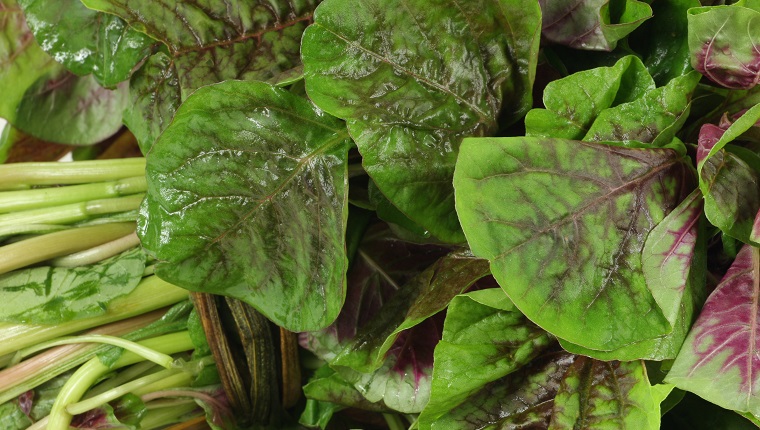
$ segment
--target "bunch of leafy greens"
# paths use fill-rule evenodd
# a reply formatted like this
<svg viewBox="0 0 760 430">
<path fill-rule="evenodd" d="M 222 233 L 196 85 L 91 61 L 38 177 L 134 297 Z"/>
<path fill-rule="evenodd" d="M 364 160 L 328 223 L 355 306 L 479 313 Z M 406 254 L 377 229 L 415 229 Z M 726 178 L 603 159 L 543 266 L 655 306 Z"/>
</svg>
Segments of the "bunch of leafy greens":
<svg viewBox="0 0 760 430">
<path fill-rule="evenodd" d="M 244 301 L 284 329 L 300 333 L 302 346 L 313 354 L 306 364 L 305 403 L 293 410 L 303 426 L 370 425 L 378 415 L 391 428 L 609 428 L 658 429 L 665 422 L 676 428 L 704 425 L 703 410 L 714 410 L 711 427 L 760 425 L 760 399 L 755 395 L 759 367 L 757 331 L 760 308 L 760 79 L 760 1 L 742 0 L 730 5 L 701 5 L 697 0 L 641 1 L 394 0 L 252 1 L 1 0 L 0 17 L 5 24 L 0 40 L 0 114 L 23 132 L 65 143 L 92 144 L 124 123 L 137 138 L 146 158 L 146 197 L 140 208 L 137 231 L 143 245 L 157 261 L 156 276 L 189 290 L 224 295 Z"/>
</svg>

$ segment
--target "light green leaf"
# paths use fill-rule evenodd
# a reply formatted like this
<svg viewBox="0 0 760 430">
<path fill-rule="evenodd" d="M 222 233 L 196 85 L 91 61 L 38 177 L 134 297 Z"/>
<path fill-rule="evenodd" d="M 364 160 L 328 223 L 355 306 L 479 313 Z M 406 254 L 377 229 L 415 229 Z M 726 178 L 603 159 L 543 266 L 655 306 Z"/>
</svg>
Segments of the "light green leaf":
<svg viewBox="0 0 760 430">
<path fill-rule="evenodd" d="M 458 161 L 454 179 L 458 213 L 473 253 L 490 261 L 493 275 L 521 311 L 539 326 L 561 338 L 590 349 L 611 350 L 669 333 L 672 329 L 647 287 L 641 268 L 641 254 L 646 236 L 678 203 L 689 171 L 681 156 L 671 149 L 632 149 L 557 139 L 515 138 L 465 139 Z"/>
</svg>

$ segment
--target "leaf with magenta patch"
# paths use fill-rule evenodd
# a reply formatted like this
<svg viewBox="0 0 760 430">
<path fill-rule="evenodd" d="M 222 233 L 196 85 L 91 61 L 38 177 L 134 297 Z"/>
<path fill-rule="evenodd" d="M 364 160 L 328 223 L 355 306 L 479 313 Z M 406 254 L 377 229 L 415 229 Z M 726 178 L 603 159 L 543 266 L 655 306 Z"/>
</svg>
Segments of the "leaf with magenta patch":
<svg viewBox="0 0 760 430">
<path fill-rule="evenodd" d="M 543 98 L 544 109 L 537 108 L 528 112 L 525 119 L 526 135 L 533 137 L 549 137 L 581 140 L 586 135 L 594 121 L 605 109 L 636 100 L 655 87 L 654 82 L 641 61 L 636 56 L 626 56 L 610 67 L 602 67 L 581 71 L 551 82 L 545 88 Z"/>
<path fill-rule="evenodd" d="M 0 320 L 10 322 L 40 324 L 58 324 L 75 319 L 95 316 L 105 313 L 111 300 L 129 293 L 134 289 L 142 278 L 145 265 L 145 255 L 141 249 L 133 249 L 93 265 L 70 268 L 56 267 L 38 267 L 11 272 L 0 277 Z"/>
<path fill-rule="evenodd" d="M 305 31 L 302 45 L 306 87 L 309 97 L 322 109 L 345 120 L 363 158 L 363 165 L 382 193 L 403 213 L 438 239 L 449 242 L 462 242 L 463 238 L 455 211 L 451 178 L 462 137 L 493 134 L 504 123 L 514 123 L 530 108 L 540 32 L 540 11 L 537 2 L 482 0 L 462 2 L 450 0 L 423 1 L 377 0 L 358 2 L 347 0 L 327 0 L 316 9 L 315 24 Z"/>
<path fill-rule="evenodd" d="M 724 408 L 760 416 L 760 398 L 757 393 L 758 379 L 760 372 L 760 344 L 756 335 L 760 313 L 760 249 L 746 244 L 738 254 L 733 264 L 705 304 L 666 380 L 680 388 L 694 393 Z"/>
<path fill-rule="evenodd" d="M 543 18 L 542 31 L 542 37 L 551 42 L 568 46 L 572 48 L 588 50 L 612 51 L 616 46 L 618 41 L 623 38 L 652 16 L 652 10 L 648 4 L 635 0 L 626 0 L 615 2 L 608 0 L 540 0 Z"/>
<path fill-rule="evenodd" d="M 431 399 L 419 418 L 420 429 L 430 429 L 436 421 L 461 404 L 484 387 L 505 377 L 528 363 L 551 345 L 555 344 L 549 335 L 526 319 L 514 306 L 500 288 L 476 291 L 456 297 L 449 305 L 442 339 L 436 347 L 435 353 Z"/>
<path fill-rule="evenodd" d="M 80 75 L 94 74 L 100 84 L 107 87 L 111 87 L 129 78 L 137 64 L 148 55 L 148 49 L 156 42 L 148 36 L 133 29 L 117 16 L 94 11 L 84 6 L 80 0 L 60 0 L 53 2 L 41 0 L 21 0 L 20 2 L 30 27 L 36 39 L 53 58 L 75 74 Z"/>
<path fill-rule="evenodd" d="M 133 27 L 164 43 L 168 50 L 167 58 L 154 59 L 135 84 L 138 97 L 158 91 L 159 101 L 146 100 L 133 106 L 131 125 L 136 125 L 140 116 L 146 122 L 138 136 L 142 150 L 147 151 L 181 102 L 191 93 L 202 86 L 228 80 L 266 80 L 282 72 L 300 64 L 300 42 L 302 33 L 310 21 L 317 2 L 313 0 L 239 1 L 218 2 L 211 0 L 202 0 L 189 3 L 172 0 L 82 0 L 87 7 L 119 16 Z M 178 81 L 179 93 L 174 88 L 173 79 Z"/>
<path fill-rule="evenodd" d="M 306 100 L 265 83 L 231 81 L 198 89 L 181 107 L 171 125 L 161 136 L 147 158 L 148 193 L 138 220 L 138 232 L 145 247 L 159 258 L 155 273 L 162 278 L 187 289 L 231 296 L 249 303 L 276 323 L 293 331 L 314 330 L 326 327 L 337 317 L 344 300 L 347 259 L 344 250 L 347 212 L 347 157 L 350 141 L 342 123 L 318 110 Z"/>
<path fill-rule="evenodd" d="M 694 68 L 714 82 L 727 88 L 736 89 L 749 89 L 760 83 L 760 43 L 755 30 L 760 24 L 760 5 L 752 1 L 741 1 L 729 6 L 718 6 L 694 8 L 688 11 L 688 22 L 689 26 L 688 41 L 691 54 L 691 63 Z"/>
<path fill-rule="evenodd" d="M 590 349 L 609 350 L 669 333 L 672 327 L 649 290 L 641 269 L 641 254 L 646 237 L 680 201 L 684 184 L 691 174 L 681 155 L 671 149 L 631 149 L 558 139 L 514 138 L 465 139 L 454 176 L 458 212 L 473 253 L 490 261 L 493 275 L 521 311 L 539 326 L 561 338 Z"/>
</svg>

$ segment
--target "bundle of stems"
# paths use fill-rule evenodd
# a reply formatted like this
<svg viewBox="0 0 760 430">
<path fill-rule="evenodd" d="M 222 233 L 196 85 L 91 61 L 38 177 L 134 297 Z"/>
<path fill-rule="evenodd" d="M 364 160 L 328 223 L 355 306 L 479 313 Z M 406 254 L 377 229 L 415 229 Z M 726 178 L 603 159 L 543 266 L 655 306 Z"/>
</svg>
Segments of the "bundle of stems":
<svg viewBox="0 0 760 430">
<path fill-rule="evenodd" d="M 6 315 L 0 315 L 0 399 L 0 429 L 20 428 L 59 430 L 88 425 L 94 419 L 123 422 L 141 429 L 156 428 L 206 415 L 205 410 L 214 410 L 213 416 L 224 410 L 217 378 L 213 376 L 214 361 L 206 347 L 202 329 L 190 323 L 193 307 L 185 290 L 161 280 L 154 273 L 148 257 L 142 277 L 132 290 L 103 304 L 105 308 L 99 315 L 81 317 L 50 324 L 14 320 Z M 27 270 L 73 268 L 84 270 L 141 246 L 135 232 L 137 212 L 146 188 L 143 157 L 110 160 L 28 163 L 0 165 L 0 289 L 10 290 L 4 281 Z M 45 294 L 57 290 L 56 285 L 47 285 Z"/>
</svg>

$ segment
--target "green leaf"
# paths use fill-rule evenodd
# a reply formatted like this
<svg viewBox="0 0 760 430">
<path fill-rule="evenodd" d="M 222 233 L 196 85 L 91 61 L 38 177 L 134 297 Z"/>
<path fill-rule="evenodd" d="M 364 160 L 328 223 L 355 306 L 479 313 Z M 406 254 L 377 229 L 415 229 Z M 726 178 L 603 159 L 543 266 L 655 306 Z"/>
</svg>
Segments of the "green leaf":
<svg viewBox="0 0 760 430">
<path fill-rule="evenodd" d="M 104 314 L 111 300 L 129 293 L 134 289 L 142 278 L 145 265 L 145 255 L 141 249 L 135 248 L 96 264 L 71 268 L 41 267 L 26 269 L 9 273 L 0 277 L 0 320 L 10 322 L 41 324 L 59 324 L 67 321 Z"/>
<path fill-rule="evenodd" d="M 65 70 L 59 73 L 43 77 L 29 88 L 17 108 L 14 125 L 25 132 L 47 141 L 75 145 L 87 145 L 97 143 L 116 133 L 122 127 L 122 112 L 127 105 L 127 87 L 122 85 L 113 90 L 101 87 L 92 76 L 79 77 Z"/>
<path fill-rule="evenodd" d="M 544 91 L 543 102 L 546 109 L 532 109 L 525 118 L 526 135 L 534 137 L 553 137 L 580 140 L 585 136 L 596 118 L 606 109 L 624 103 L 631 102 L 643 96 L 646 92 L 655 88 L 654 82 L 640 60 L 634 56 L 626 56 L 610 67 L 601 67 L 574 73 L 564 78 L 549 82 Z"/>
<path fill-rule="evenodd" d="M 648 20 L 642 25 L 628 38 L 628 42 L 634 50 L 642 55 L 644 63 L 658 86 L 664 85 L 672 79 L 686 74 L 691 70 L 688 40 L 687 9 L 694 7 L 699 7 L 701 3 L 697 0 L 670 0 L 666 1 L 651 2 L 652 18 Z"/>
<path fill-rule="evenodd" d="M 663 417 L 662 428 L 670 430 L 755 430 L 759 427 L 743 417 L 739 414 L 722 408 L 690 393 L 686 393 L 684 399 L 669 413 Z"/>
<path fill-rule="evenodd" d="M 48 73 L 60 72 L 63 68 L 41 49 L 34 39 L 33 35 L 28 29 L 22 10 L 15 0 L 0 0 L 0 21 L 3 25 L 0 29 L 0 95 L 0 116 L 12 123 L 15 121 L 15 114 L 16 108 L 24 96 L 28 88 Z"/>
<path fill-rule="evenodd" d="M 757 395 L 758 374 L 760 366 L 758 337 L 757 337 L 760 296 L 760 249 L 746 244 L 741 250 L 728 271 L 706 302 L 698 319 L 694 325 L 668 375 L 666 381 L 674 384 L 679 388 L 692 392 L 721 407 L 760 416 L 760 399 Z"/>
<path fill-rule="evenodd" d="M 124 112 L 124 122 L 137 139 L 141 151 L 146 154 L 159 135 L 170 123 L 181 102 L 181 91 L 178 77 L 174 68 L 172 58 L 164 52 L 158 52 L 148 58 L 145 63 L 133 76 L 130 82 L 129 103 Z"/>
<path fill-rule="evenodd" d="M 309 399 L 334 405 L 340 405 L 346 407 L 352 407 L 370 411 L 375 411 L 379 412 L 388 410 L 384 405 L 370 402 L 350 383 L 328 366 L 326 365 L 318 368 L 314 375 L 303 388 L 305 396 Z M 333 407 L 322 413 L 328 412 L 330 416 L 326 417 L 328 419 L 337 408 Z M 320 417 L 319 422 L 323 421 L 325 417 Z"/>
<path fill-rule="evenodd" d="M 550 351 L 539 356 L 509 375 L 487 384 L 471 395 L 467 400 L 430 423 L 430 428 L 435 430 L 458 429 L 468 430 L 483 429 L 493 430 L 502 429 L 537 428 L 544 429 L 548 427 L 552 413 L 553 401 L 564 373 L 577 357 L 564 352 Z"/>
<path fill-rule="evenodd" d="M 129 78 L 138 62 L 147 56 L 149 47 L 156 42 L 144 34 L 132 29 L 122 20 L 116 16 L 97 12 L 86 8 L 80 0 L 60 0 L 53 2 L 42 0 L 21 0 L 20 4 L 36 39 L 55 60 L 77 75 L 94 74 L 99 83 L 106 87 L 111 87 Z"/>
<path fill-rule="evenodd" d="M 314 24 L 304 33 L 303 48 L 306 88 L 311 99 L 322 109 L 348 122 L 349 130 L 363 156 L 363 165 L 382 193 L 408 217 L 440 240 L 460 243 L 463 239 L 455 211 L 451 178 L 462 137 L 491 134 L 498 129 L 500 117 L 509 124 L 517 121 L 530 107 L 540 31 L 540 11 L 537 3 L 512 0 L 482 0 L 463 2 L 448 0 L 425 1 L 375 0 L 359 3 L 348 0 L 326 0 L 317 10 Z"/>
<path fill-rule="evenodd" d="M 187 289 L 231 296 L 247 302 L 276 323 L 293 331 L 317 330 L 330 324 L 337 316 L 344 301 L 347 261 L 344 248 L 347 211 L 347 154 L 350 142 L 341 123 L 317 110 L 308 101 L 265 83 L 229 81 L 199 89 L 182 105 L 170 127 L 162 134 L 147 158 L 148 193 L 138 220 L 138 232 L 145 247 L 159 258 L 156 272 L 161 278 Z"/>
<path fill-rule="evenodd" d="M 612 51 L 616 46 L 618 41 L 625 37 L 652 16 L 652 10 L 649 5 L 641 1 L 631 0 L 614 1 L 612 6 L 610 0 L 540 0 L 543 14 L 543 22 L 542 35 L 546 40 L 578 49 L 591 50 Z"/>
<path fill-rule="evenodd" d="M 650 143 L 657 147 L 662 147 L 670 143 L 688 118 L 691 104 L 691 96 L 701 76 L 695 72 L 690 73 L 673 79 L 666 86 L 649 91 L 639 99 L 602 111 L 591 126 L 583 140 L 592 142 L 615 141 L 636 141 Z"/>
<path fill-rule="evenodd" d="M 134 28 L 165 44 L 169 55 L 149 61 L 149 68 L 143 71 L 135 84 L 141 102 L 133 105 L 130 125 L 139 127 L 137 135 L 141 148 L 146 151 L 176 111 L 176 107 L 194 91 L 202 86 L 228 80 L 266 80 L 300 64 L 300 42 L 302 33 L 310 21 L 316 4 L 316 0 L 282 0 L 249 2 L 238 0 L 227 2 L 204 0 L 190 3 L 173 0 L 82 0 L 87 7 L 119 16 Z M 158 97 L 155 101 L 146 95 L 156 93 Z M 140 117 L 145 124 L 137 125 Z"/>
<path fill-rule="evenodd" d="M 678 204 L 684 182 L 691 175 L 681 156 L 671 149 L 630 149 L 557 139 L 513 138 L 465 139 L 454 176 L 458 212 L 466 235 L 475 255 L 488 259 L 495 278 L 521 311 L 539 326 L 561 338 L 590 349 L 611 350 L 633 343 L 667 334 L 672 328 L 647 287 L 641 268 L 641 253 L 646 235 Z"/>
<path fill-rule="evenodd" d="M 554 400 L 554 409 L 549 430 L 571 429 L 575 430 L 598 429 L 606 429 L 655 430 L 659 429 L 659 402 L 653 397 L 644 366 L 642 361 L 624 362 L 604 362 L 578 356 L 567 370 Z"/>
<path fill-rule="evenodd" d="M 724 87 L 734 89 L 749 89 L 757 85 L 760 80 L 760 54 L 756 32 L 754 30 L 760 23 L 760 7 L 752 2 L 741 1 L 730 6 L 703 7 L 690 9 L 688 13 L 688 42 L 691 55 L 691 63 L 694 68 L 714 82 Z"/>
<path fill-rule="evenodd" d="M 486 289 L 458 296 L 450 302 L 444 327 L 443 338 L 436 346 L 431 397 L 418 422 L 421 429 L 431 428 L 438 419 L 467 400 L 485 386 L 506 376 L 528 363 L 554 342 L 548 334 L 531 323 L 516 309 L 501 289 Z"/>
</svg>

